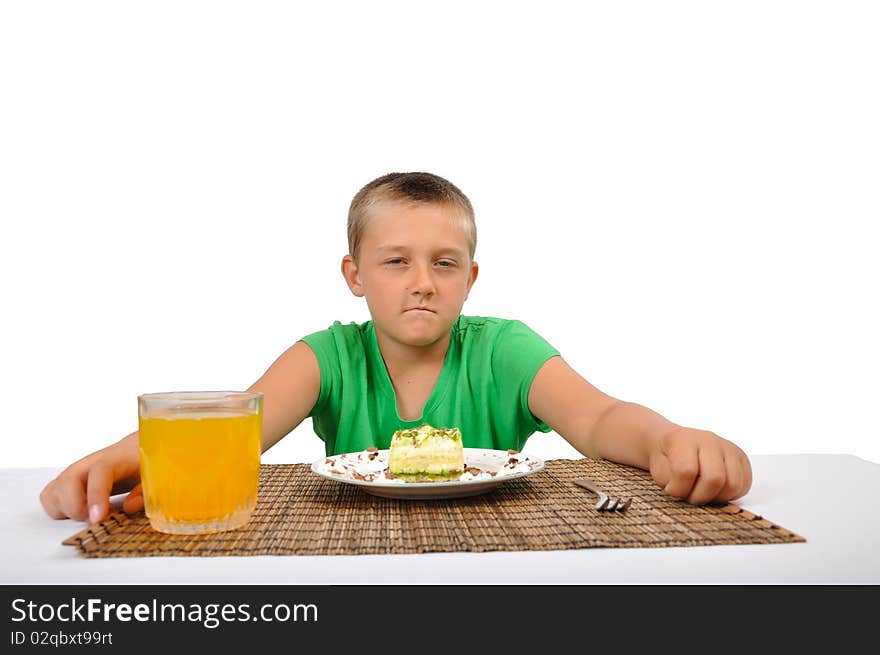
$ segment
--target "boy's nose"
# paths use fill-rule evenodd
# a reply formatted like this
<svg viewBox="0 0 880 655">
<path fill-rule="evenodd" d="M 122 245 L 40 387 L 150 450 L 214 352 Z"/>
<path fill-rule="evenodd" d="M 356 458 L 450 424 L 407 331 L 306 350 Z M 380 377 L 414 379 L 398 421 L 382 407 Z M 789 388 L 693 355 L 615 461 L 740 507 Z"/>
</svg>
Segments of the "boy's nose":
<svg viewBox="0 0 880 655">
<path fill-rule="evenodd" d="M 425 295 L 433 293 L 434 289 L 433 277 L 431 271 L 430 266 L 419 265 L 413 267 L 413 277 L 409 289 L 413 293 L 418 293 Z"/>
</svg>

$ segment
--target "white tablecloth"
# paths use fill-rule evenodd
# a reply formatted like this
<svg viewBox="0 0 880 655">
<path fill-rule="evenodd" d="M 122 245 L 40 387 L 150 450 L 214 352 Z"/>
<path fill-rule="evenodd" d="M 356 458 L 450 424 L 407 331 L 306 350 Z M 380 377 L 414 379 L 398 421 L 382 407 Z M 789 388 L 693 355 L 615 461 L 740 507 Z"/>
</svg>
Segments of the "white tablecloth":
<svg viewBox="0 0 880 655">
<path fill-rule="evenodd" d="M 0 550 L 0 584 L 210 584 L 214 583 L 249 584 L 669 584 L 847 584 L 880 583 L 880 520 L 875 506 L 880 498 L 880 465 L 848 455 L 751 455 L 755 482 L 749 494 L 736 503 L 806 538 L 807 543 L 634 549 L 604 548 L 552 551 L 345 556 L 175 557 L 85 559 L 72 547 L 60 545 L 63 540 L 86 526 L 82 522 L 49 519 L 42 511 L 37 495 L 58 469 L 0 469 L 0 523 L 4 532 Z"/>
</svg>

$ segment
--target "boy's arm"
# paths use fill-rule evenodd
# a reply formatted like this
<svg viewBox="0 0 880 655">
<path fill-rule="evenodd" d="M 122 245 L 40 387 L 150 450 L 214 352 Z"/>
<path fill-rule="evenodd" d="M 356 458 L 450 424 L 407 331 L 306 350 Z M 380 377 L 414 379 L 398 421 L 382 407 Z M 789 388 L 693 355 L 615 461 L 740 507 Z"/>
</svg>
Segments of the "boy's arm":
<svg viewBox="0 0 880 655">
<path fill-rule="evenodd" d="M 582 454 L 649 470 L 654 480 L 670 495 L 684 499 L 693 504 L 734 499 L 745 494 L 751 486 L 751 468 L 745 453 L 733 443 L 711 432 L 679 426 L 644 406 L 619 400 L 604 393 L 589 383 L 557 356 L 547 360 L 535 376 L 530 389 L 528 400 L 530 410 L 573 445 Z"/>
<path fill-rule="evenodd" d="M 53 518 L 72 518 L 96 523 L 108 516 L 110 495 L 130 492 L 123 502 L 123 511 L 130 513 L 143 509 L 143 497 L 140 481 L 138 432 L 134 432 L 118 442 L 91 454 L 70 465 L 41 491 L 40 501 L 47 514 Z M 297 342 L 280 356 L 260 378 L 248 390 L 264 393 L 262 451 L 264 452 L 301 423 L 314 406 L 320 392 L 320 372 L 314 352 L 303 342 Z"/>
<path fill-rule="evenodd" d="M 299 341 L 283 353 L 256 382 L 249 387 L 248 391 L 262 392 L 264 396 L 263 409 L 262 453 L 266 451 L 301 423 L 309 414 L 317 401 L 320 391 L 321 383 L 320 370 L 316 356 L 310 347 L 304 341 Z"/>
</svg>

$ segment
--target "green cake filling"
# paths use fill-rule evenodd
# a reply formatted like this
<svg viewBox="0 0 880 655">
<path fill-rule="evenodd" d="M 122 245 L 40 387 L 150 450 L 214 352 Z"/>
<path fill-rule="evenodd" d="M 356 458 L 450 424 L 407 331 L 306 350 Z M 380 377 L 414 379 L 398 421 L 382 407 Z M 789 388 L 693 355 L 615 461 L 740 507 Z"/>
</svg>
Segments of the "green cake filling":
<svg viewBox="0 0 880 655">
<path fill-rule="evenodd" d="M 461 433 L 458 428 L 436 428 L 425 424 L 416 429 L 397 430 L 392 437 L 389 455 L 389 471 L 392 475 L 403 478 L 408 481 L 443 481 L 460 477 L 464 469 L 464 462 Z"/>
</svg>

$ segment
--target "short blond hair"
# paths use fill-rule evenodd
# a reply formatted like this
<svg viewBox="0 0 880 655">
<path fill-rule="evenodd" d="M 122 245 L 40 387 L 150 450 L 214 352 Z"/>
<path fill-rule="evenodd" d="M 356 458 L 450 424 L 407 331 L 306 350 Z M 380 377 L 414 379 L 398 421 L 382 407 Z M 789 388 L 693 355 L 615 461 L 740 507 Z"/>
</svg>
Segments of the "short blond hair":
<svg viewBox="0 0 880 655">
<path fill-rule="evenodd" d="M 446 179 L 430 173 L 422 172 L 409 172 L 407 173 L 389 173 L 373 180 L 360 189 L 351 202 L 348 217 L 348 234 L 349 252 L 356 260 L 361 241 L 370 215 L 370 210 L 382 203 L 399 203 L 411 205 L 430 204 L 450 207 L 459 211 L 468 242 L 470 258 L 473 262 L 476 246 L 476 228 L 474 212 L 471 202 L 460 189 Z"/>
</svg>

